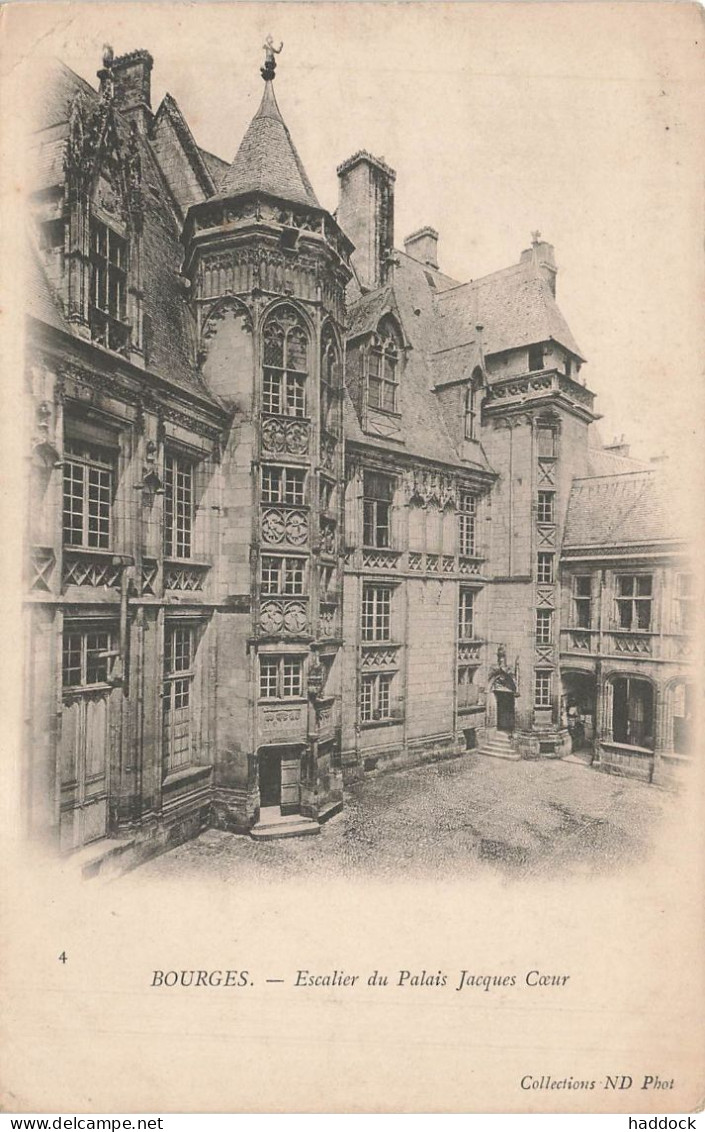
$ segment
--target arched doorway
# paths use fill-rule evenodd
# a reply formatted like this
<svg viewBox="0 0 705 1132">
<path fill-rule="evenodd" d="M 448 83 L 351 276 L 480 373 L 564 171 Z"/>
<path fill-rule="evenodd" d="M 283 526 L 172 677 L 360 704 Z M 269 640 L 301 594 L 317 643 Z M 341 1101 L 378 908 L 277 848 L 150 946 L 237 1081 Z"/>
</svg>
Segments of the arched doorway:
<svg viewBox="0 0 705 1132">
<path fill-rule="evenodd" d="M 512 675 L 507 671 L 500 671 L 493 683 L 492 690 L 495 696 L 496 718 L 496 730 L 507 734 L 513 734 L 515 727 L 515 712 L 516 686 Z"/>
</svg>

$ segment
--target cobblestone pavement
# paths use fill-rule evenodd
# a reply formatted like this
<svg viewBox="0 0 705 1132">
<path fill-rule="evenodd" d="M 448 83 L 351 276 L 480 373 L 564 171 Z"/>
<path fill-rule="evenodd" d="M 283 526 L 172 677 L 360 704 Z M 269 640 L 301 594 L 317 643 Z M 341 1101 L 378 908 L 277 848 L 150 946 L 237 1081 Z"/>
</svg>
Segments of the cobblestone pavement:
<svg viewBox="0 0 705 1132">
<path fill-rule="evenodd" d="M 483 870 L 528 874 L 606 873 L 646 857 L 659 822 L 678 801 L 674 796 L 648 784 L 610 776 L 577 763 L 558 761 L 510 761 L 469 754 L 456 759 L 370 776 L 347 791 L 344 812 L 327 822 L 317 836 L 255 843 L 248 837 L 212 830 L 142 866 L 138 875 L 171 878 L 208 875 L 223 880 L 236 875 L 242 882 L 310 875 L 314 871 L 351 876 L 438 875 L 459 877 Z"/>
</svg>

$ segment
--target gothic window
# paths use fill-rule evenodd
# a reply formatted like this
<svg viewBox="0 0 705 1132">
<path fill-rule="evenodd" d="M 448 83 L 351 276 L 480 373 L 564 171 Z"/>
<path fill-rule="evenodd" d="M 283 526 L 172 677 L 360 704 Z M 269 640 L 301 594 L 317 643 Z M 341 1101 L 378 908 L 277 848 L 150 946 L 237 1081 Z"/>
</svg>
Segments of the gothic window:
<svg viewBox="0 0 705 1132">
<path fill-rule="evenodd" d="M 169 558 L 190 558 L 192 554 L 193 531 L 195 514 L 195 494 L 194 490 L 195 466 L 193 462 L 177 454 L 167 453 L 165 461 L 165 555 Z"/>
<path fill-rule="evenodd" d="M 458 515 L 459 539 L 459 553 L 464 556 L 472 556 L 476 554 L 476 496 L 466 491 L 460 491 Z"/>
<path fill-rule="evenodd" d="M 394 677 L 392 673 L 379 673 L 377 674 L 366 674 L 361 677 L 360 694 L 360 717 L 362 722 L 373 722 L 391 719 L 391 690 Z"/>
<path fill-rule="evenodd" d="M 362 640 L 366 642 L 391 640 L 391 590 L 388 586 L 366 585 L 363 588 L 362 611 Z"/>
<path fill-rule="evenodd" d="M 260 657 L 260 672 L 259 693 L 261 699 L 292 699 L 301 698 L 303 694 L 303 659 L 299 657 L 266 655 Z"/>
<path fill-rule="evenodd" d="M 127 279 L 127 241 L 106 225 L 92 218 L 90 226 L 90 251 L 91 279 L 89 311 L 91 334 L 94 340 L 113 350 L 120 351 L 124 349 L 128 340 L 129 328 L 126 323 Z"/>
<path fill-rule="evenodd" d="M 308 373 L 308 336 L 301 318 L 292 307 L 278 308 L 269 318 L 264 330 L 264 364 L 262 394 L 262 410 L 267 413 L 303 418 L 306 414 L 306 384 Z"/>
<path fill-rule="evenodd" d="M 616 601 L 618 628 L 636 631 L 647 631 L 651 628 L 652 612 L 652 575 L 618 575 L 616 579 L 617 587 L 617 596 Z"/>
<path fill-rule="evenodd" d="M 340 384 L 340 355 L 336 339 L 332 329 L 329 325 L 324 328 L 321 347 L 321 423 L 323 427 L 332 432 L 337 431 L 335 409 L 337 392 Z"/>
<path fill-rule="evenodd" d="M 391 511 L 394 482 L 389 476 L 367 470 L 364 474 L 363 489 L 363 543 L 364 547 L 389 548 L 391 540 Z"/>
<path fill-rule="evenodd" d="M 398 333 L 392 320 L 387 318 L 380 323 L 378 331 L 373 337 L 367 355 L 367 403 L 370 408 L 390 413 L 398 413 L 398 390 L 399 380 L 400 346 Z"/>
<path fill-rule="evenodd" d="M 653 733 L 654 710 L 653 695 L 653 688 L 648 682 L 630 678 L 615 678 L 612 685 L 612 737 L 614 742 L 640 747 L 646 749 L 653 749 L 654 738 Z"/>
<path fill-rule="evenodd" d="M 575 575 L 573 579 L 573 599 L 574 625 L 579 628 L 591 628 L 591 612 L 592 580 L 590 575 Z"/>
<path fill-rule="evenodd" d="M 111 544 L 111 515 L 114 490 L 114 461 L 112 452 L 94 443 L 67 437 L 64 448 L 63 487 L 63 540 L 65 546 L 95 549 L 109 549 Z"/>
<path fill-rule="evenodd" d="M 458 630 L 458 635 L 460 640 L 468 640 L 473 638 L 474 632 L 474 601 L 475 595 L 473 590 L 461 587 L 459 597 Z"/>
<path fill-rule="evenodd" d="M 196 632 L 192 626 L 175 625 L 165 628 L 164 667 L 162 693 L 164 769 L 167 775 L 182 769 L 191 764 L 194 714 L 194 692 Z"/>
</svg>

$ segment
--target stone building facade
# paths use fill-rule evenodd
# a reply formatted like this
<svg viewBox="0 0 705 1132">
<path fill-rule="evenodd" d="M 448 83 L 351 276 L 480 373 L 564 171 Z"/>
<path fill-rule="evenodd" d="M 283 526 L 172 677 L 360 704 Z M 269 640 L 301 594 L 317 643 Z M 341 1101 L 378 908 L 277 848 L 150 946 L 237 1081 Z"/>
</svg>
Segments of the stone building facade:
<svg viewBox="0 0 705 1132">
<path fill-rule="evenodd" d="M 508 757 L 557 757 L 585 749 L 605 769 L 663 780 L 687 754 L 687 574 L 684 543 L 669 536 L 663 514 L 634 542 L 580 521 L 612 480 L 655 483 L 656 473 L 594 447 L 594 398 L 581 377 L 583 358 L 556 304 L 554 249 L 536 234 L 516 265 L 464 285 L 438 268 L 438 233 L 426 227 L 394 246 L 395 173 L 385 161 L 360 151 L 338 167 L 340 199 L 334 215 L 320 205 L 276 103 L 273 54 L 263 67 L 264 97 L 230 165 L 199 147 L 173 97 L 151 108 L 151 56 L 144 50 L 116 58 L 107 48 L 96 88 L 59 66 L 41 98 L 35 135 L 28 279 L 27 387 L 31 402 L 31 505 L 27 518 L 25 823 L 29 832 L 65 849 L 135 859 L 212 824 L 258 837 L 313 833 L 343 806 L 344 783 L 375 769 L 471 751 Z M 647 575 L 662 594 L 658 622 L 645 615 Z M 594 479 L 597 460 L 624 463 L 625 473 Z"/>
</svg>

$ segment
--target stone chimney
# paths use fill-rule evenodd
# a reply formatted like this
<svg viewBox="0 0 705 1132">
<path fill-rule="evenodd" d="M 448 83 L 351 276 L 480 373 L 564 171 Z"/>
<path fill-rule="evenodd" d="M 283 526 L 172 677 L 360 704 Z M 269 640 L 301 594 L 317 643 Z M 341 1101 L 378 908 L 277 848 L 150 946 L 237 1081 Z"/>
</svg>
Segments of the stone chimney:
<svg viewBox="0 0 705 1132">
<path fill-rule="evenodd" d="M 606 451 L 619 456 L 628 458 L 630 454 L 630 446 L 627 442 L 626 444 L 624 434 L 619 438 L 614 438 L 610 445 L 604 445 L 604 451 Z"/>
<path fill-rule="evenodd" d="M 537 231 L 532 234 L 532 246 L 521 253 L 520 263 L 533 263 L 550 286 L 552 294 L 556 296 L 556 282 L 557 268 L 555 260 L 555 251 L 553 245 L 540 238 L 541 233 Z"/>
<path fill-rule="evenodd" d="M 98 72 L 102 91 L 107 80 L 112 80 L 115 107 L 128 118 L 135 121 L 141 133 L 146 134 L 152 120 L 151 97 L 151 74 L 153 59 L 148 51 L 139 49 L 122 56 L 112 58 L 112 52 L 107 49 L 104 58 L 104 70 Z"/>
<path fill-rule="evenodd" d="M 412 259 L 438 270 L 438 256 L 437 252 L 439 235 L 437 231 L 431 227 L 426 226 L 408 236 L 404 240 L 404 247 L 407 255 Z"/>
<path fill-rule="evenodd" d="M 339 200 L 336 218 L 339 225 L 356 247 L 351 259 L 361 287 L 365 291 L 373 290 L 384 284 L 389 276 L 394 248 L 394 184 L 397 174 L 383 160 L 361 150 L 343 162 L 337 169 L 339 180 Z"/>
</svg>

